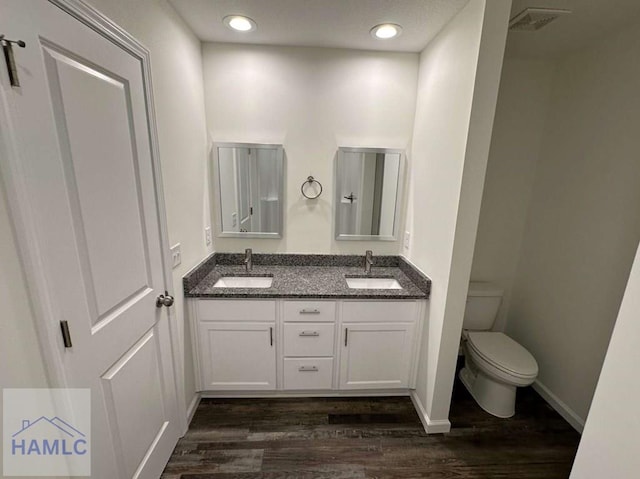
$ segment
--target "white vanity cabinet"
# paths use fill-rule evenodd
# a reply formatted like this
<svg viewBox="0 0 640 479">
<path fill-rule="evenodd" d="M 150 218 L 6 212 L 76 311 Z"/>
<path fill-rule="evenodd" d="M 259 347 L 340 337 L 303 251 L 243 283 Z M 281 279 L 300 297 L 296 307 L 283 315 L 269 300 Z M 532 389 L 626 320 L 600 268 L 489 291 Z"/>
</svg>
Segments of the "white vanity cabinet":
<svg viewBox="0 0 640 479">
<path fill-rule="evenodd" d="M 413 389 L 415 382 L 416 361 L 424 309 L 422 300 L 383 301 L 379 300 L 207 299 L 189 299 L 189 306 L 198 388 L 200 392 L 231 391 L 259 396 L 271 391 L 280 394 L 347 394 L 353 395 L 354 389 L 379 393 Z"/>
<path fill-rule="evenodd" d="M 331 390 L 334 386 L 334 374 L 336 302 L 332 301 L 293 301 L 283 301 L 283 390 Z"/>
<path fill-rule="evenodd" d="M 342 311 L 340 378 L 340 389 L 405 389 L 411 387 L 412 359 L 415 353 L 415 341 L 417 302 L 344 302 Z"/>
<path fill-rule="evenodd" d="M 272 390 L 276 388 L 276 349 L 275 345 L 276 323 L 276 301 L 240 301 L 236 300 L 218 301 L 198 300 L 196 304 L 195 311 L 198 319 L 196 327 L 199 351 L 196 359 L 199 366 L 200 390 Z"/>
</svg>

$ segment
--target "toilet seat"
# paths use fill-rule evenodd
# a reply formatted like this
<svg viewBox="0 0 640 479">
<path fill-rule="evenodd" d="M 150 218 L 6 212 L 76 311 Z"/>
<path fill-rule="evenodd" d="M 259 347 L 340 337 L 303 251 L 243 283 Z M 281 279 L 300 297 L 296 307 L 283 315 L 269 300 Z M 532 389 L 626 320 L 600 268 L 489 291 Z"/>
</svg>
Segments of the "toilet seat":
<svg viewBox="0 0 640 479">
<path fill-rule="evenodd" d="M 503 333 L 497 332 L 468 332 L 467 336 L 468 344 L 479 357 L 495 368 L 510 376 L 522 379 L 534 379 L 538 373 L 538 366 L 534 357 L 521 345 Z"/>
</svg>

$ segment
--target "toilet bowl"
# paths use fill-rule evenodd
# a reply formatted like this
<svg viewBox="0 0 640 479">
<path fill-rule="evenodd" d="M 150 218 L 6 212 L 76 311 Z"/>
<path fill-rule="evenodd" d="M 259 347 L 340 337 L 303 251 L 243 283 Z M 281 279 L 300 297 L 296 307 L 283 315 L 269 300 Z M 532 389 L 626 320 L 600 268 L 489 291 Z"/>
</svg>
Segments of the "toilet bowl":
<svg viewBox="0 0 640 479">
<path fill-rule="evenodd" d="M 515 412 L 515 406 L 516 388 L 531 385 L 535 380 L 538 373 L 538 365 L 532 355 L 523 347 L 503 333 L 495 332 L 472 332 L 467 334 L 467 338 L 464 342 L 465 366 L 460 372 L 459 376 L 462 382 L 477 402 L 484 410 L 497 417 L 506 418 L 513 416 Z"/>
<path fill-rule="evenodd" d="M 516 388 L 531 385 L 538 375 L 538 366 L 534 357 L 522 346 L 504 333 L 489 331 L 497 313 L 503 292 L 488 283 L 470 283 L 468 299 L 463 328 L 462 342 L 465 364 L 459 375 L 460 380 L 481 408 L 492 415 L 502 418 L 507 418 L 515 415 Z"/>
</svg>

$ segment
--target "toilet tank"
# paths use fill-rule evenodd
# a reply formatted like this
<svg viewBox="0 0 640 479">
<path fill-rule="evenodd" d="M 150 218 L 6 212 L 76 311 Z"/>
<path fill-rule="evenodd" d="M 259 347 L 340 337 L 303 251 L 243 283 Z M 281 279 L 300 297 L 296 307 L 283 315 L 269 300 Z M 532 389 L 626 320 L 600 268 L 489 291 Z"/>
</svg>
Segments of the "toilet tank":
<svg viewBox="0 0 640 479">
<path fill-rule="evenodd" d="M 463 322 L 463 329 L 482 331 L 491 329 L 496 318 L 498 310 L 500 306 L 503 294 L 503 290 L 494 284 L 485 282 L 470 282 Z"/>
</svg>

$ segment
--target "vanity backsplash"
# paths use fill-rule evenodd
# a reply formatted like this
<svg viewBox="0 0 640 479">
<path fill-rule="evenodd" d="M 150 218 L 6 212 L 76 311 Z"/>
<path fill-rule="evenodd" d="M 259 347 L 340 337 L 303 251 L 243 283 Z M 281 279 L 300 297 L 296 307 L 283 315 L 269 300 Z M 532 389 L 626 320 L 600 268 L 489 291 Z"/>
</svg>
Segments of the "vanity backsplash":
<svg viewBox="0 0 640 479">
<path fill-rule="evenodd" d="M 245 266 L 245 255 L 237 253 L 214 253 L 183 278 L 185 297 L 240 298 L 359 298 L 382 299 L 428 299 L 431 287 L 431 280 L 416 269 L 401 256 L 373 256 L 373 264 L 371 273 L 365 275 L 363 255 L 289 254 L 251 254 L 252 270 L 247 272 Z M 235 288 L 220 287 L 218 281 L 223 277 L 273 277 L 273 284 L 266 288 Z M 355 288 L 347 284 L 347 279 L 360 278 L 367 280 L 389 279 L 397 281 L 396 289 L 385 287 L 378 288 L 374 287 Z"/>
</svg>

